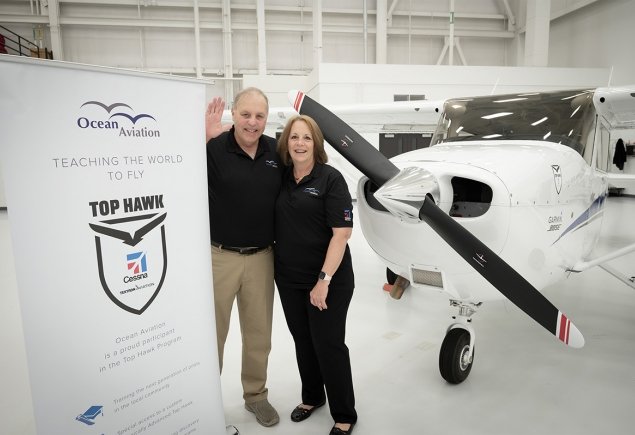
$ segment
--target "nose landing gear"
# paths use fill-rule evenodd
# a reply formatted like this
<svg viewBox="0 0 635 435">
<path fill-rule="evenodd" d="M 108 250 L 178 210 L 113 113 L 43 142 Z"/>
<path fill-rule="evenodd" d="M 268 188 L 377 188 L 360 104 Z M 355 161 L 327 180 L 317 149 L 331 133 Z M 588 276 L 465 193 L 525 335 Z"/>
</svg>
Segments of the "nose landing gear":
<svg viewBox="0 0 635 435">
<path fill-rule="evenodd" d="M 475 304 L 452 300 L 451 305 L 459 308 L 459 316 L 452 316 L 457 322 L 451 325 L 448 329 L 442 344 L 439 356 L 439 369 L 442 377 L 448 382 L 454 384 L 458 384 L 464 381 L 468 376 L 472 368 L 475 352 L 475 332 L 470 324 L 472 315 L 482 303 Z"/>
</svg>

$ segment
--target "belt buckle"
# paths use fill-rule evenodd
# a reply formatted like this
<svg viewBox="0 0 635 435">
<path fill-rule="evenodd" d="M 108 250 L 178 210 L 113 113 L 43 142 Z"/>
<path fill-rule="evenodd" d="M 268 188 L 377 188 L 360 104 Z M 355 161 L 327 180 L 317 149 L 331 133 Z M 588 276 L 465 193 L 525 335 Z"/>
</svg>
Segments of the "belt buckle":
<svg viewBox="0 0 635 435">
<path fill-rule="evenodd" d="M 246 248 L 240 248 L 239 253 L 242 255 L 251 255 L 256 253 L 257 251 L 258 253 L 258 248 L 254 247 L 250 247 Z"/>
</svg>

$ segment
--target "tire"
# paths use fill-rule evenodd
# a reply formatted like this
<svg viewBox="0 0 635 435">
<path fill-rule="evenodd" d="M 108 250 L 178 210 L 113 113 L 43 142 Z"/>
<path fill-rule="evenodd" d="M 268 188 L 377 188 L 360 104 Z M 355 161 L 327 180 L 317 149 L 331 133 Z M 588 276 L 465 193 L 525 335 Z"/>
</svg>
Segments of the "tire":
<svg viewBox="0 0 635 435">
<path fill-rule="evenodd" d="M 449 383 L 454 384 L 458 384 L 464 381 L 468 376 L 472 368 L 475 352 L 475 346 L 472 350 L 472 360 L 467 363 L 464 359 L 465 354 L 469 350 L 470 336 L 467 330 L 460 328 L 456 328 L 450 330 L 446 335 L 442 344 L 439 356 L 439 369 L 442 377 Z"/>
</svg>

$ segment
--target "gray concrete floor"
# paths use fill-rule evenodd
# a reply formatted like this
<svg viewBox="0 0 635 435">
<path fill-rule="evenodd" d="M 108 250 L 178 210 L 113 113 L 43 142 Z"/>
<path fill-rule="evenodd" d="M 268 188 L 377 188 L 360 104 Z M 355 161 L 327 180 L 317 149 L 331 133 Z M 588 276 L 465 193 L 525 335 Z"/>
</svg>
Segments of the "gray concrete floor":
<svg viewBox="0 0 635 435">
<path fill-rule="evenodd" d="M 547 297 L 573 320 L 585 336 L 586 346 L 578 350 L 563 346 L 510 303 L 502 300 L 485 304 L 474 317 L 473 325 L 478 335 L 475 364 L 469 378 L 458 386 L 447 384 L 438 373 L 438 352 L 453 311 L 444 295 L 438 292 L 408 289 L 401 300 L 393 300 L 381 290 L 386 274 L 357 227 L 350 243 L 353 254 L 357 288 L 349 313 L 347 339 L 351 354 L 359 420 L 355 435 L 394 434 L 531 434 L 546 433 L 571 434 L 632 433 L 631 414 L 635 399 L 635 373 L 632 369 L 635 353 L 635 291 L 598 268 L 576 275 L 544 291 Z M 300 401 L 300 388 L 292 343 L 277 299 L 269 375 L 269 399 L 281 414 L 281 423 L 271 428 L 261 427 L 243 406 L 240 378 L 240 338 L 236 314 L 233 319 L 225 355 L 224 371 L 221 380 L 226 422 L 237 427 L 243 435 L 275 434 L 327 435 L 333 423 L 326 406 L 302 423 L 291 423 L 289 413 Z M 0 435 L 30 435 L 35 434 L 7 213 L 0 212 L 0 426 Z M 635 242 L 635 198 L 609 198 L 605 218 L 605 236 L 598 252 Z M 630 276 L 635 274 L 635 253 L 609 263 Z"/>
</svg>

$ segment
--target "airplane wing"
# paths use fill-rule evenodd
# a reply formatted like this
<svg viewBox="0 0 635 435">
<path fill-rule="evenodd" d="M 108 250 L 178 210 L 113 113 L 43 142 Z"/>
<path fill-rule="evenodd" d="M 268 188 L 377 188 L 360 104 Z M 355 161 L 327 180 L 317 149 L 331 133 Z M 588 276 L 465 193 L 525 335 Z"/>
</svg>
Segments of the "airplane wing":
<svg viewBox="0 0 635 435">
<path fill-rule="evenodd" d="M 396 102 L 344 105 L 330 106 L 329 110 L 344 121 L 356 131 L 361 133 L 384 132 L 388 133 L 393 132 L 433 131 L 436 125 L 445 100 L 419 100 L 417 101 L 404 101 Z M 288 107 L 272 107 L 269 112 L 267 122 L 267 129 L 281 131 L 290 117 L 298 113 L 289 105 Z M 225 109 L 221 123 L 226 124 L 232 124 L 231 111 Z"/>
<path fill-rule="evenodd" d="M 322 128 L 326 140 L 339 152 L 382 189 L 389 189 L 381 204 L 389 208 L 393 205 L 398 209 L 419 207 L 418 218 L 426 222 L 436 232 L 463 258 L 480 274 L 507 298 L 562 342 L 572 347 L 583 347 L 584 339 L 577 327 L 536 289 L 516 271 L 461 225 L 442 211 L 427 194 L 417 198 L 408 184 L 410 175 L 407 169 L 401 172 L 398 168 L 348 125 L 328 110 L 301 92 L 291 90 L 289 98 L 298 112 L 312 116 Z M 399 190 L 400 186 L 406 186 L 406 199 L 395 200 L 395 191 Z M 382 196 L 378 190 L 375 197 Z"/>
<path fill-rule="evenodd" d="M 384 103 L 362 103 L 347 105 L 332 105 L 327 108 L 358 133 L 388 132 L 433 131 L 443 107 L 445 100 L 418 100 L 414 101 L 388 102 Z M 635 85 L 630 86 L 598 88 L 594 94 L 598 111 L 607 121 L 613 129 L 635 129 L 635 109 L 634 105 Z M 270 107 L 266 129 L 280 131 L 284 128 L 288 119 L 296 113 L 292 106 Z M 222 119 L 222 124 L 232 124 L 231 110 L 225 110 Z"/>
<path fill-rule="evenodd" d="M 434 131 L 445 100 L 421 100 L 419 101 L 409 101 L 367 104 L 360 104 L 341 106 L 334 106 L 329 110 L 358 132 L 398 132 L 421 131 Z"/>
<path fill-rule="evenodd" d="M 594 93 L 593 100 L 597 111 L 610 125 L 612 129 L 635 129 L 635 85 L 626 85 L 628 86 L 608 87 L 597 88 Z"/>
</svg>

